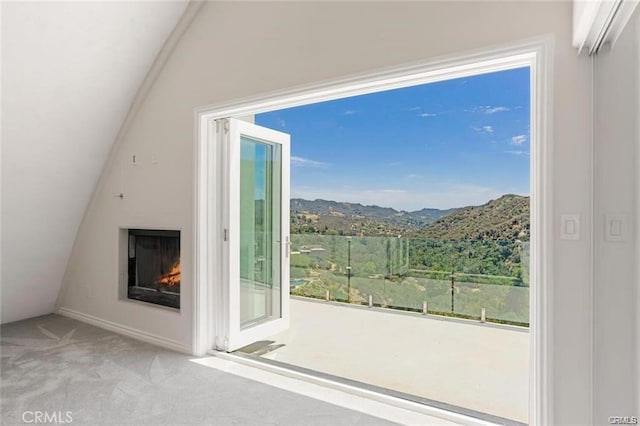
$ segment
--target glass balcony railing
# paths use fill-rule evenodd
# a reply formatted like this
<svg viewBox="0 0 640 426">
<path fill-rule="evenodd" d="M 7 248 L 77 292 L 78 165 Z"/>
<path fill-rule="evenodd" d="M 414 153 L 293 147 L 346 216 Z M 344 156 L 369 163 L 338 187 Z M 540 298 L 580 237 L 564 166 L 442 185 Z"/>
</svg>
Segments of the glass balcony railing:
<svg viewBox="0 0 640 426">
<path fill-rule="evenodd" d="M 291 294 L 335 301 L 504 323 L 528 327 L 529 319 L 529 241 L 439 240 L 396 237 L 352 237 L 309 234 L 293 234 L 292 238 L 291 275 Z"/>
</svg>

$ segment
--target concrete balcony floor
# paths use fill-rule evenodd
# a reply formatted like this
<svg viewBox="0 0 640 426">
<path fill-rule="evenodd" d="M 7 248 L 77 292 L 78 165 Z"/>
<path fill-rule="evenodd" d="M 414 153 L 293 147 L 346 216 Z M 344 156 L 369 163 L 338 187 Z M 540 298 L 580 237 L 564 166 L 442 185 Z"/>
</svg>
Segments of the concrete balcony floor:
<svg viewBox="0 0 640 426">
<path fill-rule="evenodd" d="M 527 422 L 529 389 L 529 333 L 527 328 L 491 324 L 459 319 L 328 302 L 291 297 L 291 322 L 289 330 L 271 337 L 273 347 L 285 345 L 261 355 L 265 358 L 334 375 L 521 422 Z"/>
</svg>

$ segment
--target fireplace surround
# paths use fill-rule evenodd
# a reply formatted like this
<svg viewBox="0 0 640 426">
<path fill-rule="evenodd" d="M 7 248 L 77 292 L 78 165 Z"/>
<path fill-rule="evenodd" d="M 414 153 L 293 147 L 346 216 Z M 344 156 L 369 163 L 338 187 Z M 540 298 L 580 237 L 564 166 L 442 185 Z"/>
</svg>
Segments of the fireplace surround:
<svg viewBox="0 0 640 426">
<path fill-rule="evenodd" d="M 126 277 L 126 299 L 140 301 L 176 309 L 180 308 L 181 265 L 180 250 L 180 231 L 173 230 L 125 229 L 126 244 Z"/>
</svg>

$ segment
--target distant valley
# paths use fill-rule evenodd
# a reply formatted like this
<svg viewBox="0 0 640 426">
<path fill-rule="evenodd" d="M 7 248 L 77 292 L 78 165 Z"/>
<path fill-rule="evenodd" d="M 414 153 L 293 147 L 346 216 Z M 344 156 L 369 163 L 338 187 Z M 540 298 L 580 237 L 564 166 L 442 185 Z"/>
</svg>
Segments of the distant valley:
<svg viewBox="0 0 640 426">
<path fill-rule="evenodd" d="M 511 241 L 520 240 L 525 241 L 529 240 L 530 214 L 530 197 L 508 194 L 480 206 L 471 206 L 455 209 L 444 210 L 428 208 L 410 212 L 384 207 L 363 205 L 358 203 L 340 202 L 319 199 L 315 200 L 291 199 L 291 232 L 295 234 L 310 234 L 366 236 L 391 236 L 422 237 L 438 239 L 505 240 Z"/>
</svg>

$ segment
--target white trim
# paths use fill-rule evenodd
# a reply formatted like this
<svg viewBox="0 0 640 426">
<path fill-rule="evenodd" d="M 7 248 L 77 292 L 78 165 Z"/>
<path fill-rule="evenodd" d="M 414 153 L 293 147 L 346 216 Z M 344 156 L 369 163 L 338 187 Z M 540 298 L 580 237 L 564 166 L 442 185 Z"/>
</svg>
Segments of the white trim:
<svg viewBox="0 0 640 426">
<path fill-rule="evenodd" d="M 193 269 L 194 285 L 193 289 L 192 346 L 192 355 L 204 355 L 208 348 L 208 337 L 215 326 L 212 322 L 209 306 L 214 299 L 210 286 L 197 284 L 208 282 L 213 274 L 212 269 L 216 251 L 212 239 L 213 230 L 209 229 L 209 223 L 207 219 L 213 212 L 213 196 L 219 192 L 210 190 L 214 185 L 212 169 L 213 162 L 211 157 L 214 155 L 208 144 L 196 144 L 194 151 L 194 177 L 195 181 L 194 190 L 195 207 L 194 212 L 194 231 L 193 248 L 194 258 Z M 197 141 L 210 133 L 210 123 L 196 121 L 194 131 Z"/>
<path fill-rule="evenodd" d="M 553 180 L 553 85 L 553 38 L 545 38 L 536 48 L 536 59 L 531 68 L 531 169 L 532 173 L 531 188 L 531 227 L 534 231 L 531 235 L 530 263 L 536 267 L 531 268 L 530 301 L 530 391 L 530 406 L 529 423 L 533 425 L 553 425 L 553 334 L 552 330 L 553 290 L 553 243 L 554 239 Z"/>
<path fill-rule="evenodd" d="M 2 84 L 3 81 L 2 76 L 3 71 L 2 62 L 2 56 L 0 53 L 0 99 L 4 99 L 3 95 Z M 2 172 L 2 143 L 0 143 L 0 184 L 3 176 L 5 176 Z M 6 241 L 2 237 L 2 225 L 4 221 L 0 219 L 0 242 Z M 2 277 L 2 268 L 3 256 L 0 255 L 0 277 Z M 0 212 L 5 211 L 2 209 L 3 201 L 2 203 L 3 196 L 0 196 Z M 0 22 L 2 22 L 2 9 L 4 5 L 0 4 Z M 0 115 L 0 130 L 3 124 L 3 118 L 1 113 Z M 0 47 L 2 44 L 2 32 L 0 29 Z M 2 306 L 2 296 L 0 293 L 0 306 Z M 62 287 L 58 294 L 58 299 L 62 291 Z M 0 317 L 0 323 L 3 323 L 4 319 Z M 58 304 L 58 300 L 56 298 L 56 305 Z"/>
<path fill-rule="evenodd" d="M 590 131 L 591 133 L 589 141 L 590 145 L 589 155 L 590 177 L 589 185 L 591 221 L 590 226 L 590 232 L 591 238 L 589 250 L 589 254 L 591 267 L 589 281 L 589 304 L 587 312 L 591 312 L 590 319 L 590 331 L 589 336 L 590 340 L 589 367 L 591 373 L 589 383 L 589 399 L 591 406 L 590 415 L 591 423 L 596 417 L 595 392 L 595 375 L 596 325 L 595 298 L 595 279 L 596 275 L 595 252 L 597 230 L 596 223 L 597 221 L 595 197 L 595 92 L 596 70 L 596 58 L 592 55 L 590 58 L 590 71 L 591 71 L 589 92 L 590 94 L 590 112 L 591 122 Z"/>
<path fill-rule="evenodd" d="M 183 353 L 190 354 L 192 349 L 190 345 L 171 340 L 158 335 L 142 331 L 137 329 L 112 322 L 87 314 L 67 308 L 62 307 L 57 310 L 58 314 L 120 334 L 155 345 Z"/>
<path fill-rule="evenodd" d="M 530 424 L 553 425 L 552 333 L 553 281 L 553 133 L 552 129 L 553 105 L 552 93 L 553 59 L 553 36 L 545 36 L 494 48 L 448 56 L 424 62 L 312 85 L 229 103 L 198 108 L 194 111 L 196 124 L 201 129 L 211 129 L 206 124 L 222 118 L 247 115 L 335 99 L 427 83 L 527 66 L 531 67 L 531 167 L 534 172 L 531 184 L 531 221 L 533 233 L 531 239 L 531 267 L 530 320 L 531 329 Z M 214 164 L 200 157 L 196 183 L 200 193 L 208 193 L 202 186 L 208 184 L 208 177 L 204 171 Z M 195 285 L 195 297 L 205 293 L 215 277 L 198 275 Z M 210 135 L 200 131 L 195 140 L 196 152 L 202 152 L 211 139 Z M 208 247 L 204 246 L 197 250 L 196 264 L 209 262 Z M 205 206 L 198 204 L 198 218 L 211 218 Z M 206 315 L 200 314 L 196 321 L 207 321 Z M 207 347 L 213 347 L 215 342 L 209 339 Z"/>
<path fill-rule="evenodd" d="M 603 46 L 613 47 L 632 15 L 639 2 L 638 0 L 593 0 L 589 1 L 579 0 L 574 0 L 573 21 L 573 46 L 577 48 L 579 53 L 586 48 L 589 55 L 597 54 Z"/>
<path fill-rule="evenodd" d="M 636 175 L 636 203 L 635 220 L 632 226 L 635 226 L 636 273 L 635 277 L 636 289 L 636 307 L 635 311 L 636 315 L 635 321 L 636 327 L 636 412 L 640 414 L 640 123 L 636 122 L 636 163 L 635 167 Z M 640 12 L 636 17 L 636 62 L 635 66 L 637 71 L 636 76 L 636 117 L 640 112 Z"/>
</svg>

